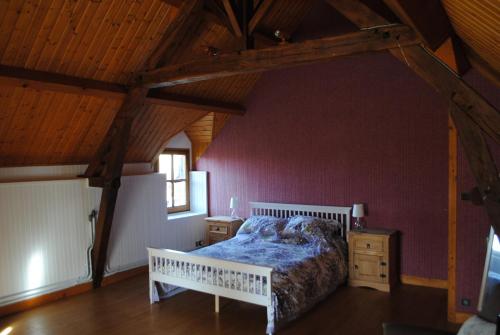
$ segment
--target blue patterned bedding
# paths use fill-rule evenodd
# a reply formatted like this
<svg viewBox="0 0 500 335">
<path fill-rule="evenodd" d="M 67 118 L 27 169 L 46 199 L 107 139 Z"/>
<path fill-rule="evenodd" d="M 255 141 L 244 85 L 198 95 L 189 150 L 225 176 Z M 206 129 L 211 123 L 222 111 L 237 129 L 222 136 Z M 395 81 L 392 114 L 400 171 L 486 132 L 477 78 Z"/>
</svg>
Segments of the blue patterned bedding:
<svg viewBox="0 0 500 335">
<path fill-rule="evenodd" d="M 346 244 L 340 236 L 340 223 L 301 216 L 291 218 L 287 220 L 270 217 L 255 216 L 249 219 L 243 224 L 234 238 L 191 252 L 195 254 L 214 258 L 272 267 L 272 294 L 273 308 L 268 311 L 267 333 L 272 333 L 281 325 L 296 318 L 324 298 L 347 279 L 347 255 Z"/>
</svg>

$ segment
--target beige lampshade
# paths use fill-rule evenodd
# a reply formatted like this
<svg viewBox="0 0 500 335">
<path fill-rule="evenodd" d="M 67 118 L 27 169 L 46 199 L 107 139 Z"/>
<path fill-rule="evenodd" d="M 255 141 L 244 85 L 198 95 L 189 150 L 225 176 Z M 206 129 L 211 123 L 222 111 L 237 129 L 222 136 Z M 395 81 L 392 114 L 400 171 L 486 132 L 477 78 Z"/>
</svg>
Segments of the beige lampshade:
<svg viewBox="0 0 500 335">
<path fill-rule="evenodd" d="M 353 211 L 352 216 L 356 218 L 359 218 L 364 217 L 364 208 L 363 204 L 354 204 L 353 207 Z"/>
</svg>

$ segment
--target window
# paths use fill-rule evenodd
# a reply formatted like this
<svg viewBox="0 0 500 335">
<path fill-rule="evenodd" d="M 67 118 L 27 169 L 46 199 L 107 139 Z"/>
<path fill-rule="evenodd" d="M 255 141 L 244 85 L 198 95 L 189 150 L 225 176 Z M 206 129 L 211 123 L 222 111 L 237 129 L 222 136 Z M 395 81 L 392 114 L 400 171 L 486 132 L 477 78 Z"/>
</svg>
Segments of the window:
<svg viewBox="0 0 500 335">
<path fill-rule="evenodd" d="M 189 195 L 189 150 L 175 149 L 166 149 L 163 154 L 160 154 L 158 161 L 158 172 L 166 175 L 166 196 L 168 212 L 172 213 L 190 210 Z"/>
</svg>

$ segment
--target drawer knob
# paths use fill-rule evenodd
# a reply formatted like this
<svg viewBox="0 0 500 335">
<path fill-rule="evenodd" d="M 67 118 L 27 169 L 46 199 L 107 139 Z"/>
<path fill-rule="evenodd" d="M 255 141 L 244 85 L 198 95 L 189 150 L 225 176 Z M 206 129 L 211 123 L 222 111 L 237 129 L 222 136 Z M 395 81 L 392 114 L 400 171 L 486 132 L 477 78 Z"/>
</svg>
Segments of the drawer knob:
<svg viewBox="0 0 500 335">
<path fill-rule="evenodd" d="M 354 269 L 358 270 L 356 269 L 358 269 L 358 265 L 354 265 Z"/>
<path fill-rule="evenodd" d="M 380 274 L 381 279 L 382 278 L 385 278 L 387 276 L 384 274 Z"/>
<path fill-rule="evenodd" d="M 370 243 L 366 243 L 368 244 L 366 245 L 369 250 L 371 247 Z"/>
<path fill-rule="evenodd" d="M 387 264 L 387 263 L 383 261 L 383 262 L 380 263 L 381 266 L 386 266 Z"/>
</svg>

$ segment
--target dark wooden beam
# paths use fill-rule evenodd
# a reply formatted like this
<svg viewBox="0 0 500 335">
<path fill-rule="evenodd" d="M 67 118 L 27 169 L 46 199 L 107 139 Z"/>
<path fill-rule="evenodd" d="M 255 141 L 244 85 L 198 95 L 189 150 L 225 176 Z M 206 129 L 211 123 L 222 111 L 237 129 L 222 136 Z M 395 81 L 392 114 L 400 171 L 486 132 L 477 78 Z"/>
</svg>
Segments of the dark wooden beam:
<svg viewBox="0 0 500 335">
<path fill-rule="evenodd" d="M 252 34 L 255 30 L 257 26 L 263 18 L 270 8 L 274 0 L 261 0 L 256 9 L 255 12 L 252 17 L 249 24 L 249 33 Z"/>
<path fill-rule="evenodd" d="M 126 86 L 118 84 L 57 74 L 49 72 L 25 69 L 23 68 L 0 65 L 0 86 L 26 88 L 43 91 L 49 91 L 97 97 L 100 98 L 124 100 L 128 90 Z M 179 108 L 240 115 L 244 114 L 244 109 L 242 106 L 193 97 L 173 94 L 167 94 L 157 90 L 150 90 L 145 104 L 161 105 Z"/>
<path fill-rule="evenodd" d="M 252 50 L 247 50 L 236 53 L 223 54 L 192 61 L 187 63 L 176 64 L 141 73 L 136 84 L 148 87 L 166 87 L 246 73 L 258 72 L 311 63 L 331 60 L 337 57 L 369 52 L 380 51 L 419 43 L 418 39 L 410 28 L 403 26 L 391 26 L 366 30 L 348 34 L 297 43 L 286 44 L 264 49 Z"/>
<path fill-rule="evenodd" d="M 242 33 L 243 37 L 242 44 L 243 50 L 254 49 L 255 47 L 254 38 L 250 31 L 249 26 L 252 17 L 254 12 L 254 0 L 241 0 L 238 15 L 240 26 L 242 29 Z"/>
<path fill-rule="evenodd" d="M 81 78 L 43 71 L 34 70 L 4 65 L 0 65 L 0 86 L 19 87 L 34 89 L 81 95 L 93 96 L 102 98 L 123 99 L 127 92 L 127 87 L 123 85 L 89 79 Z"/>
<path fill-rule="evenodd" d="M 453 33 L 453 29 L 450 23 L 447 15 L 440 1 L 432 0 L 421 0 L 417 1 L 411 0 L 383 0 L 386 5 L 400 18 L 402 22 L 413 28 L 419 35 L 428 47 L 434 51 L 446 41 Z"/>
<path fill-rule="evenodd" d="M 93 284 L 94 288 L 100 287 L 102 282 L 107 256 L 107 252 L 111 230 L 111 223 L 113 219 L 119 185 L 108 185 L 103 188 L 101 197 L 98 217 L 95 230 L 95 236 L 94 247 L 92 251 L 93 267 L 92 269 L 93 273 Z"/>
<path fill-rule="evenodd" d="M 494 227 L 496 232 L 500 232 L 500 179 L 496 165 L 491 153 L 487 142 L 480 127 L 470 118 L 466 111 L 462 110 L 457 106 L 452 104 L 450 109 L 450 113 L 452 117 L 469 164 L 472 173 L 476 180 L 477 185 L 491 222 Z"/>
<path fill-rule="evenodd" d="M 226 14 L 232 28 L 233 33 L 236 37 L 241 38 L 243 35 L 241 28 L 239 24 L 235 9 L 231 0 L 222 0 Z"/>
<path fill-rule="evenodd" d="M 102 280 L 107 257 L 107 248 L 110 236 L 117 196 L 125 157 L 133 121 L 134 121 L 146 102 L 146 98 L 149 90 L 144 87 L 134 87 L 129 90 L 121 107 L 115 116 L 111 126 L 98 149 L 97 153 L 89 164 L 84 176 L 90 178 L 89 184 L 103 187 L 98 220 L 96 226 L 96 237 L 94 247 L 92 251 L 93 277 L 93 287 L 100 287 Z M 161 43 L 146 61 L 145 69 L 153 67 L 164 58 L 164 54 L 168 51 L 171 44 L 179 40 L 179 36 L 184 30 L 183 25 L 189 22 L 190 15 L 201 7 L 202 2 L 197 0 L 186 0 L 179 9 L 179 13 L 174 21 L 167 29 Z"/>
<path fill-rule="evenodd" d="M 157 105 L 164 105 L 184 109 L 202 110 L 207 112 L 212 112 L 235 115 L 241 116 L 245 114 L 245 107 L 240 104 L 223 102 L 207 99 L 188 96 L 183 96 L 175 94 L 171 94 L 160 90 L 150 90 L 146 99 L 146 103 Z"/>
</svg>

